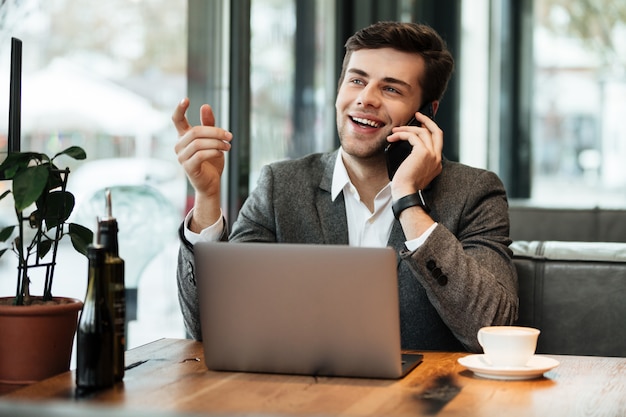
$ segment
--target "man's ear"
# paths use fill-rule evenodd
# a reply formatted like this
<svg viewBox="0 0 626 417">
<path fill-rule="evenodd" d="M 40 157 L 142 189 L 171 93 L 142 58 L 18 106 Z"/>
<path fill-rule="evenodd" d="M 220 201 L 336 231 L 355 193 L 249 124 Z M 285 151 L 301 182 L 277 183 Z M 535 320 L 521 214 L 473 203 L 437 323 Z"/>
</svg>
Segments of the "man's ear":
<svg viewBox="0 0 626 417">
<path fill-rule="evenodd" d="M 436 100 L 432 102 L 433 114 L 433 118 L 436 114 L 439 106 L 439 102 L 440 101 Z"/>
</svg>

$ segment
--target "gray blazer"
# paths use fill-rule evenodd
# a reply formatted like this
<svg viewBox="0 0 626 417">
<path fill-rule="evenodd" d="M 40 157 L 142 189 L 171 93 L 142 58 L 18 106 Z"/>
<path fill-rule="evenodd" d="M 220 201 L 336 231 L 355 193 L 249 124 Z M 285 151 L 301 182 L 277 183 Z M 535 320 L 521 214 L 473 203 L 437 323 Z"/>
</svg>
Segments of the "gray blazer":
<svg viewBox="0 0 626 417">
<path fill-rule="evenodd" d="M 481 351 L 476 335 L 479 328 L 488 325 L 511 325 L 516 320 L 518 311 L 517 278 L 510 251 L 508 205 L 503 185 L 496 175 L 487 171 L 444 160 L 442 173 L 424 190 L 424 196 L 431 209 L 431 217 L 439 223 L 429 238 L 418 250 L 411 252 L 406 249 L 404 233 L 399 222 L 395 221 L 388 244 L 397 250 L 402 344 L 403 349 L 432 350 L 460 350 Z M 331 202 L 331 183 L 337 151 L 310 155 L 301 159 L 273 163 L 263 168 L 257 186 L 243 205 L 228 240 L 294 243 L 348 244 L 347 222 L 343 194 Z M 180 304 L 188 332 L 196 339 L 201 339 L 192 245 L 184 239 L 181 226 L 181 245 L 177 272 Z"/>
</svg>

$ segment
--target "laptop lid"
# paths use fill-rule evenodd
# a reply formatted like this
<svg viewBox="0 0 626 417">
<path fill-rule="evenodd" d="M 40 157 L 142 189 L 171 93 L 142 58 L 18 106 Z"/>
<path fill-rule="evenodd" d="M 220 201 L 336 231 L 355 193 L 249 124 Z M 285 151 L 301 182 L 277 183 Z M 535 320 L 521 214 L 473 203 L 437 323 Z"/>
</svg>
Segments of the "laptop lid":
<svg viewBox="0 0 626 417">
<path fill-rule="evenodd" d="M 194 246 L 205 360 L 208 368 L 214 370 L 377 378 L 400 378 L 420 361 L 421 355 L 401 357 L 396 255 L 392 248 L 366 248 L 331 245 L 205 242 Z"/>
</svg>

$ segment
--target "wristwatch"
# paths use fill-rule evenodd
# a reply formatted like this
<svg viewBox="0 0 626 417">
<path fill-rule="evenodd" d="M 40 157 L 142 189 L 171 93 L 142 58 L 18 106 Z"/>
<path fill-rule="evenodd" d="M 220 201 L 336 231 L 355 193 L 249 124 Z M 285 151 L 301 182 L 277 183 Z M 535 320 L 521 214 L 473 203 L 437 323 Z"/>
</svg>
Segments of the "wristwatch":
<svg viewBox="0 0 626 417">
<path fill-rule="evenodd" d="M 424 200 L 421 189 L 416 193 L 407 195 L 399 199 L 393 203 L 392 208 L 393 213 L 396 219 L 399 219 L 401 212 L 408 208 L 416 206 L 420 206 L 426 213 L 430 213 L 430 209 Z"/>
</svg>

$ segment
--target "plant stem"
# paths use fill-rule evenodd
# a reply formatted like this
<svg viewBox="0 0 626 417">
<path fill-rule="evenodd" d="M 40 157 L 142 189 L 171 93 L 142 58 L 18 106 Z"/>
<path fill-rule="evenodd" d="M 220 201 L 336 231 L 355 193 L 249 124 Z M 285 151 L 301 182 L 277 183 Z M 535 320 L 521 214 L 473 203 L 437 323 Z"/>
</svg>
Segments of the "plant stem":
<svg viewBox="0 0 626 417">
<path fill-rule="evenodd" d="M 16 295 L 14 303 L 16 305 L 24 305 L 24 286 L 29 284 L 26 282 L 27 276 L 27 262 L 24 258 L 24 228 L 23 230 L 22 212 L 16 210 L 16 214 L 18 219 L 20 219 L 18 226 L 19 234 L 19 240 L 17 245 L 18 257 L 18 278 Z"/>
</svg>

